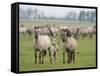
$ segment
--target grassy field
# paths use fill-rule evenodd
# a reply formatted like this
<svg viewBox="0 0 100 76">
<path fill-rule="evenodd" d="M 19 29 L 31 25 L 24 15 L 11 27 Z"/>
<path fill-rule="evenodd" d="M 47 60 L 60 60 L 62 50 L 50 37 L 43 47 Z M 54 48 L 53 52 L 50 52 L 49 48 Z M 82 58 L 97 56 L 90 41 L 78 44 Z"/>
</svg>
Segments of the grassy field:
<svg viewBox="0 0 100 76">
<path fill-rule="evenodd" d="M 41 25 L 54 24 L 58 26 L 65 25 L 79 26 L 92 26 L 96 25 L 95 22 L 90 22 L 86 21 L 88 22 L 84 21 L 86 22 L 74 21 L 69 21 L 61 20 L 63 21 L 59 20 L 41 20 L 37 21 L 39 20 L 28 21 L 24 20 L 20 20 L 20 25 L 24 24 L 26 27 L 31 27 L 29 26 L 37 25 L 41 26 Z"/>
<path fill-rule="evenodd" d="M 44 64 L 35 64 L 34 59 L 35 59 L 34 56 L 34 47 L 33 49 L 34 41 L 34 35 L 32 39 L 32 37 L 28 37 L 26 34 L 26 36 L 22 34 L 20 34 L 20 39 L 19 44 L 20 42 L 19 48 L 20 46 L 19 51 L 19 70 L 22 71 L 27 71 L 38 70 L 42 70 L 57 69 L 61 69 L 76 68 L 80 68 L 91 67 L 95 67 L 96 65 L 95 58 L 96 60 L 95 52 L 96 54 L 96 41 L 95 37 L 92 39 L 87 39 L 89 38 L 83 39 L 79 38 L 81 39 L 77 40 L 78 44 L 78 47 L 76 51 L 76 59 L 74 64 L 63 64 L 63 59 L 62 52 L 63 50 L 62 43 L 59 35 L 57 38 L 59 43 L 60 42 L 59 46 L 59 50 L 57 54 L 57 60 L 56 64 L 50 64 L 49 56 L 48 55 L 48 51 L 47 54 L 44 59 Z M 66 59 L 67 61 L 67 57 L 66 55 Z"/>
</svg>

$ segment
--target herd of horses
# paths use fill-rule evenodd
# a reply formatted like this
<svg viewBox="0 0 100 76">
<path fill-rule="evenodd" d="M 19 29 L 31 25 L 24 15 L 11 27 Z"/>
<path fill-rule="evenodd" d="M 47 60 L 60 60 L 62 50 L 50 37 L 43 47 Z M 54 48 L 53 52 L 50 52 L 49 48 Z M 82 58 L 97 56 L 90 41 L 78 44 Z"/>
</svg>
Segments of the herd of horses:
<svg viewBox="0 0 100 76">
<path fill-rule="evenodd" d="M 51 25 L 52 24 L 48 24 L 44 26 L 36 26 L 26 27 L 22 24 L 19 28 L 19 33 L 24 34 L 22 35 L 27 35 L 33 37 L 34 37 L 35 41 L 35 43 L 33 43 L 33 47 L 35 50 L 34 49 L 35 57 L 35 64 L 40 63 L 38 64 L 43 64 L 44 62 L 44 58 L 47 53 L 47 51 L 49 52 L 50 62 L 51 64 L 55 64 L 57 59 L 57 52 L 60 52 L 58 51 L 59 49 L 59 44 L 61 43 L 58 43 L 57 38 L 59 35 L 61 39 L 61 40 L 63 44 L 64 45 L 62 45 L 64 49 L 62 49 L 63 62 L 65 65 L 66 61 L 65 63 L 66 60 L 65 55 L 67 52 L 67 62 L 68 64 L 76 62 L 75 61 L 75 52 L 78 45 L 77 43 L 77 39 L 83 38 L 82 39 L 89 37 L 87 38 L 92 39 L 96 34 L 96 26 L 83 27 L 75 26 L 69 26 L 71 25 L 65 26 L 57 26 L 53 24 Z"/>
</svg>

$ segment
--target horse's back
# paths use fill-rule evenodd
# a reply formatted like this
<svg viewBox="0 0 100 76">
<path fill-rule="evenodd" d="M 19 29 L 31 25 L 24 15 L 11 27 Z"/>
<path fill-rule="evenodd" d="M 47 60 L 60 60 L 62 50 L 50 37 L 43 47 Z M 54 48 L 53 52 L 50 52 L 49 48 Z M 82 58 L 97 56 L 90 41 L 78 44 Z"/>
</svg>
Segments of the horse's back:
<svg viewBox="0 0 100 76">
<path fill-rule="evenodd" d="M 38 47 L 40 47 L 42 49 L 47 49 L 51 46 L 51 42 L 49 36 L 45 35 L 40 35 L 38 39 Z"/>
</svg>

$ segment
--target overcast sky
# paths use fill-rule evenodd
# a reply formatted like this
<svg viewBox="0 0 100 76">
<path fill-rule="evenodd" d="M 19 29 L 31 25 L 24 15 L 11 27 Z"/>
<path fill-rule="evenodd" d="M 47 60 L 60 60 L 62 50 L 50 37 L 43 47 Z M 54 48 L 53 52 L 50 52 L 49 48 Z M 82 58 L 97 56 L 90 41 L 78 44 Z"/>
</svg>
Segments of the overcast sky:
<svg viewBox="0 0 100 76">
<path fill-rule="evenodd" d="M 27 9 L 28 8 L 32 8 L 34 11 L 34 9 L 38 9 L 40 13 L 41 12 L 44 12 L 45 15 L 49 17 L 50 16 L 60 17 L 64 17 L 67 13 L 74 11 L 74 12 L 78 13 L 82 10 L 87 11 L 95 11 L 95 9 L 89 9 L 91 8 L 88 9 L 84 8 L 80 8 L 66 7 L 57 7 L 47 6 L 43 6 L 29 5 L 20 5 L 20 8 Z"/>
</svg>

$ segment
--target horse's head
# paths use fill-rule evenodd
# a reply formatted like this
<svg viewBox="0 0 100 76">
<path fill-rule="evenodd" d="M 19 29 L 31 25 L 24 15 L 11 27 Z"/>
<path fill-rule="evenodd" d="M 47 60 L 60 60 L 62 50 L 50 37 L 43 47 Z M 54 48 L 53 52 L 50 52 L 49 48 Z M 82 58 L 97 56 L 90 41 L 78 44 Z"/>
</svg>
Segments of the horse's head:
<svg viewBox="0 0 100 76">
<path fill-rule="evenodd" d="M 35 35 L 35 39 L 37 39 L 39 34 L 39 27 L 38 26 L 36 27 L 35 25 L 35 30 L 34 31 Z"/>
<path fill-rule="evenodd" d="M 72 32 L 69 30 L 67 30 L 66 33 L 67 37 L 71 37 L 72 36 Z"/>
</svg>

